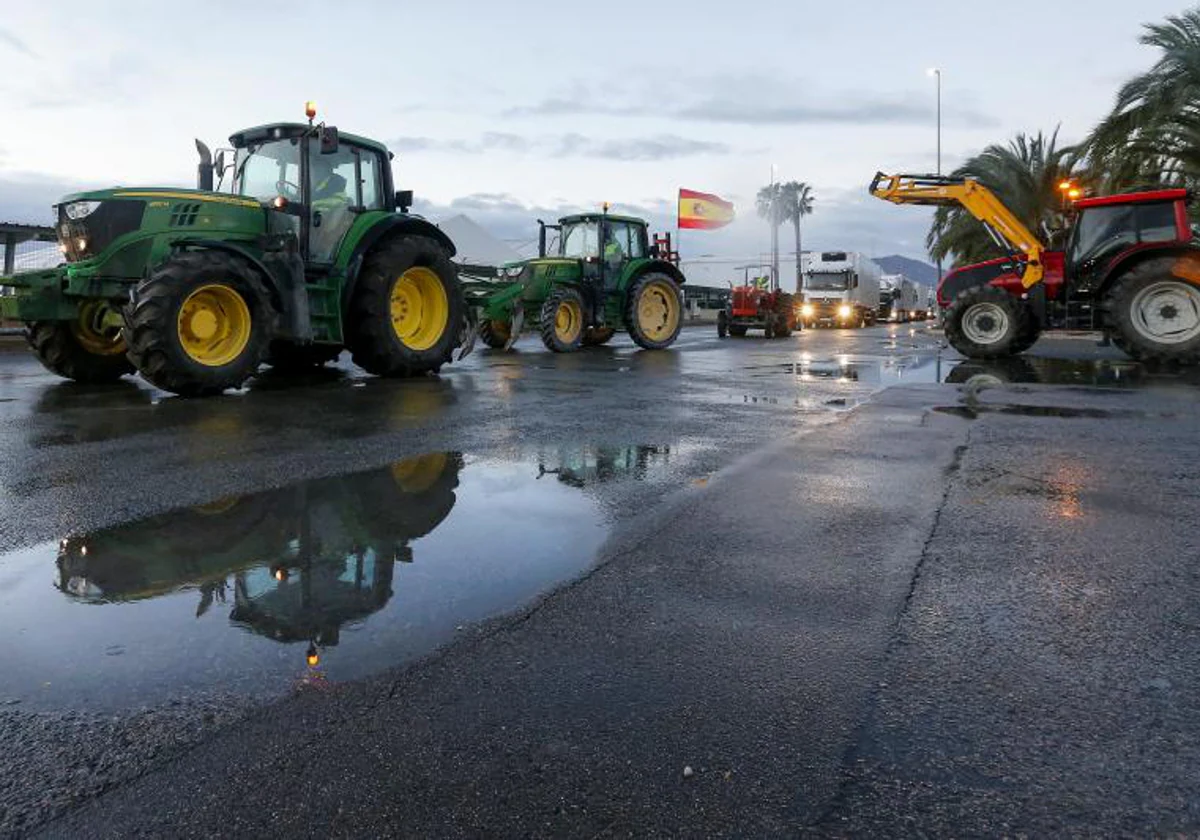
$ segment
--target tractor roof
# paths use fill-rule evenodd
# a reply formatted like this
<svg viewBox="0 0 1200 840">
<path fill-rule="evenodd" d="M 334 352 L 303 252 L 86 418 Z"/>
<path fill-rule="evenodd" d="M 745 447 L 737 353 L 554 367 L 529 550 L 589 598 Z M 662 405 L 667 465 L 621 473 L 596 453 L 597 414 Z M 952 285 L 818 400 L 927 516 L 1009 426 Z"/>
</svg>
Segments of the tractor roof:
<svg viewBox="0 0 1200 840">
<path fill-rule="evenodd" d="M 272 123 L 245 129 L 230 136 L 230 143 L 236 148 L 240 148 L 252 143 L 256 143 L 269 140 L 300 136 L 314 128 L 304 123 Z M 385 145 L 377 141 L 343 132 L 339 132 L 339 139 L 353 144 L 372 148 L 386 153 L 388 151 Z"/>
<path fill-rule="evenodd" d="M 1075 207 L 1082 209 L 1105 206 L 1141 203 L 1149 203 L 1182 200 L 1189 198 L 1187 189 L 1178 188 L 1120 194 L 1081 199 L 1074 202 Z"/>
<path fill-rule="evenodd" d="M 598 221 L 604 219 L 615 221 L 625 222 L 643 225 L 647 224 L 646 220 L 635 217 L 615 214 L 591 213 L 579 213 L 561 217 L 558 223 L 563 224 L 575 223 L 585 221 Z"/>
</svg>

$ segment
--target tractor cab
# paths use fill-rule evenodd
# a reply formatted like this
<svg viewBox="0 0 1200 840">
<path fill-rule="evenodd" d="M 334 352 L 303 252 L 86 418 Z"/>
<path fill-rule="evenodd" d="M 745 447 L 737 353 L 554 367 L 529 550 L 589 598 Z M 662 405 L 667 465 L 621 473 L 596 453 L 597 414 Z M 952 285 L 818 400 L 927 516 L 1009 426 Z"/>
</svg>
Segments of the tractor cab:
<svg viewBox="0 0 1200 840">
<path fill-rule="evenodd" d="M 276 123 L 243 130 L 229 138 L 234 153 L 230 190 L 235 195 L 251 198 L 270 206 L 289 219 L 283 224 L 299 237 L 302 256 L 309 263 L 326 265 L 332 262 L 341 243 L 359 215 L 368 211 L 403 211 L 405 196 L 394 193 L 389 151 L 378 142 L 351 135 L 338 135 L 337 129 L 296 123 Z M 223 182 L 226 170 L 223 156 L 219 153 L 215 166 Z"/>
<path fill-rule="evenodd" d="M 1066 271 L 1072 279 L 1072 291 L 1092 291 L 1101 287 L 1113 268 L 1135 252 L 1174 244 L 1185 245 L 1193 239 L 1186 208 L 1188 195 L 1185 189 L 1174 189 L 1076 200 L 1074 204 L 1075 219 L 1068 235 L 1065 257 Z"/>
<path fill-rule="evenodd" d="M 632 260 L 646 258 L 650 250 L 646 223 L 640 218 L 603 214 L 579 214 L 561 218 L 557 225 L 541 225 L 539 257 L 547 258 L 546 230 L 557 231 L 557 250 L 552 256 L 580 261 L 584 279 L 609 288 L 621 275 L 626 264 Z"/>
</svg>

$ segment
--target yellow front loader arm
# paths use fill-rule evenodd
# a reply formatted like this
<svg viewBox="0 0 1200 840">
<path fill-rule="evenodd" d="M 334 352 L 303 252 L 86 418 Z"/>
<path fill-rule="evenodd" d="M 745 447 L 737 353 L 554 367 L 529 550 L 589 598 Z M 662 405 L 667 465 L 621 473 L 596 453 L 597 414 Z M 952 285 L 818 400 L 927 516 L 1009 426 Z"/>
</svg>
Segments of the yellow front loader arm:
<svg viewBox="0 0 1200 840">
<path fill-rule="evenodd" d="M 1028 289 L 1040 282 L 1044 275 L 1042 256 L 1045 246 L 1000 200 L 992 191 L 974 179 L 927 175 L 887 175 L 877 172 L 869 190 L 875 197 L 897 204 L 940 206 L 959 205 L 982 222 L 998 245 L 1015 257 L 1018 252 L 1024 256 L 1025 269 L 1022 275 L 1022 284 Z"/>
</svg>

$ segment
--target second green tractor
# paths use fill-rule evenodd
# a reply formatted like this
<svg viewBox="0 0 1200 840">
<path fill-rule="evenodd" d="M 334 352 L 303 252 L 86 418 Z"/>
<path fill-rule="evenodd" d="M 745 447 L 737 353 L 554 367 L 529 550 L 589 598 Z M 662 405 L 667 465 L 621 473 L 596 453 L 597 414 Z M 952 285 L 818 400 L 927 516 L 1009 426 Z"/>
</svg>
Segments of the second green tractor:
<svg viewBox="0 0 1200 840">
<path fill-rule="evenodd" d="M 606 344 L 618 330 L 625 330 L 639 347 L 651 350 L 666 349 L 676 340 L 683 322 L 683 277 L 667 236 L 651 241 L 645 220 L 605 212 L 565 216 L 552 226 L 539 221 L 539 257 L 502 266 L 494 278 L 467 279 L 464 286 L 469 317 L 474 327 L 465 347 L 468 352 L 476 336 L 493 349 L 509 349 L 525 327 L 537 332 L 547 348 L 555 352 L 572 352 L 582 347 Z"/>
</svg>

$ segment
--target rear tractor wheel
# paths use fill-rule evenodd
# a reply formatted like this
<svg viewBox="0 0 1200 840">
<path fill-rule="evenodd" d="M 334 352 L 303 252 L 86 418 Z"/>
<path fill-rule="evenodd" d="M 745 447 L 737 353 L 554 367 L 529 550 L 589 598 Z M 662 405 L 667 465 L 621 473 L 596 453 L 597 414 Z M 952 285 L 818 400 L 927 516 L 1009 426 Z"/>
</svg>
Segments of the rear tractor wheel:
<svg viewBox="0 0 1200 840">
<path fill-rule="evenodd" d="M 584 329 L 584 311 L 582 298 L 578 290 L 569 286 L 561 286 L 552 290 L 542 305 L 539 318 L 539 328 L 544 345 L 551 351 L 561 353 L 577 351 L 582 344 Z"/>
<path fill-rule="evenodd" d="M 682 326 L 683 299 L 678 285 L 673 278 L 664 273 L 651 271 L 637 278 L 629 288 L 625 304 L 625 321 L 631 337 L 642 348 L 651 350 L 665 349 L 675 342 Z"/>
<path fill-rule="evenodd" d="M 500 350 L 504 349 L 511 335 L 511 323 L 507 321 L 485 319 L 480 326 L 479 338 L 490 348 Z"/>
<path fill-rule="evenodd" d="M 264 356 L 275 325 L 276 315 L 258 278 L 243 261 L 230 254 L 215 251 L 181 252 L 163 262 L 138 286 L 133 301 L 126 307 L 124 333 L 129 358 L 144 378 L 159 388 L 185 396 L 205 396 L 240 387 L 257 369 Z"/>
<path fill-rule="evenodd" d="M 718 337 L 722 339 L 726 337 L 729 329 L 727 313 L 723 310 L 718 312 L 717 319 L 717 331 Z"/>
<path fill-rule="evenodd" d="M 135 371 L 126 356 L 126 345 L 119 326 L 110 325 L 118 309 L 105 300 L 89 300 L 81 305 L 78 317 L 73 321 L 50 321 L 30 322 L 26 324 L 25 337 L 36 357 L 49 370 L 57 375 L 83 383 L 95 384 L 115 381 L 125 375 Z"/>
<path fill-rule="evenodd" d="M 438 372 L 442 365 L 448 363 L 460 339 L 460 327 L 464 319 L 463 295 L 455 267 L 441 247 L 431 239 L 418 236 L 397 236 L 376 247 L 366 259 L 350 305 L 347 321 L 347 344 L 355 364 L 371 374 L 390 377 L 408 377 Z"/>
<path fill-rule="evenodd" d="M 1188 363 L 1200 361 L 1200 286 L 1174 273 L 1180 258 L 1168 257 L 1149 260 L 1136 266 L 1116 281 L 1105 299 L 1104 306 L 1115 345 L 1134 358 L 1143 361 L 1167 361 Z"/>
<path fill-rule="evenodd" d="M 990 286 L 979 286 L 960 293 L 947 311 L 945 329 L 946 338 L 954 348 L 969 358 L 985 359 L 1007 356 L 1020 352 L 1022 341 L 1027 340 L 1033 315 L 1025 302 L 1004 290 Z"/>
</svg>

